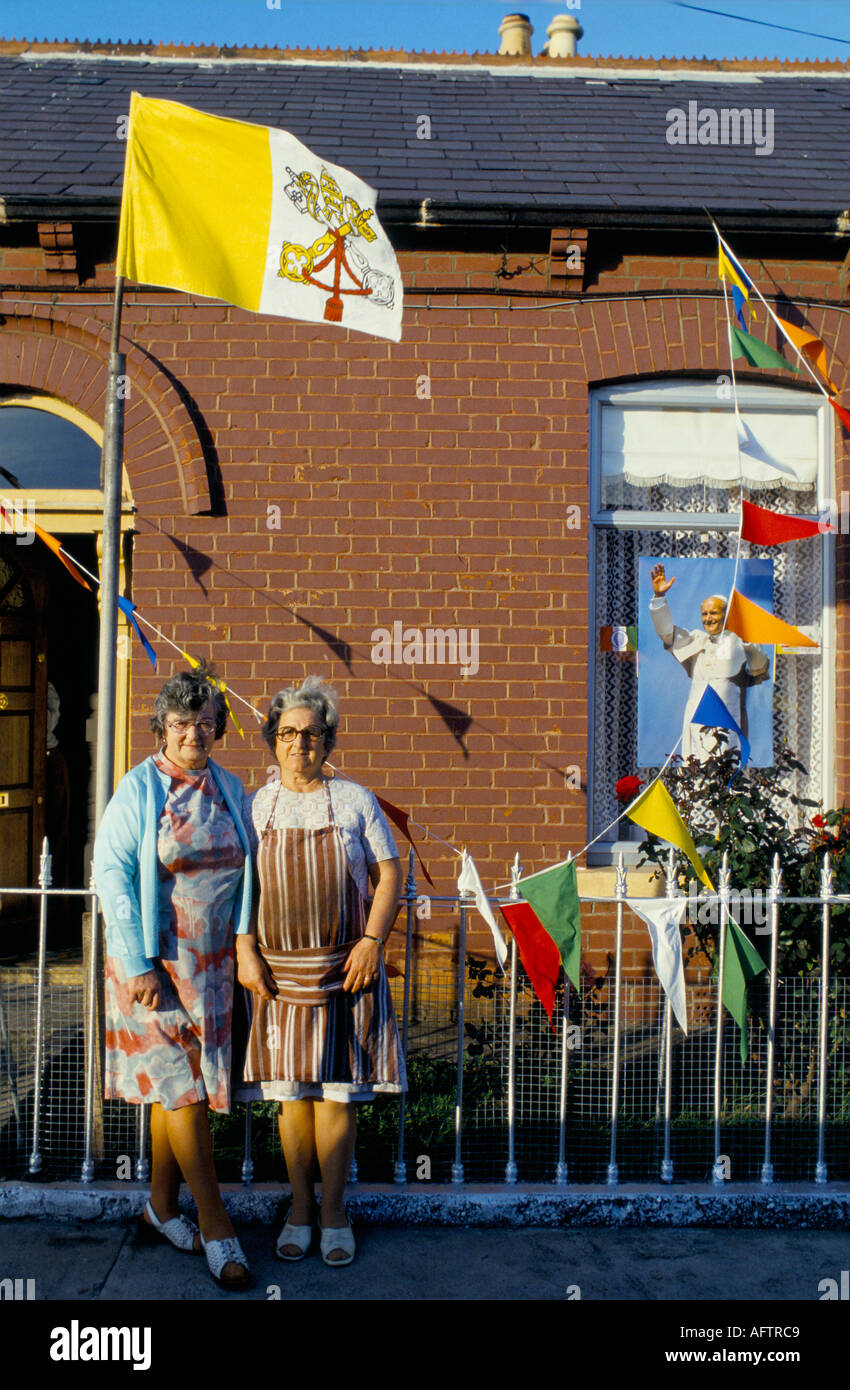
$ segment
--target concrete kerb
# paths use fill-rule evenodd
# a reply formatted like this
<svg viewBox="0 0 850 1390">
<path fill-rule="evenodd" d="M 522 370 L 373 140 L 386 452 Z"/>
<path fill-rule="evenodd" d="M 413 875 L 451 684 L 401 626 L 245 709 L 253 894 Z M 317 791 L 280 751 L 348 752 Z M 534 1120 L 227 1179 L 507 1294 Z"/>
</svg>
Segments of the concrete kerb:
<svg viewBox="0 0 850 1390">
<path fill-rule="evenodd" d="M 434 1184 L 425 1190 L 386 1185 L 359 1185 L 350 1189 L 345 1200 L 352 1220 L 367 1225 L 404 1227 L 554 1227 L 677 1227 L 839 1230 L 850 1228 L 850 1185 L 823 1187 L 802 1183 L 762 1188 L 732 1183 L 717 1191 L 693 1185 L 670 1188 L 624 1184 L 613 1190 L 577 1186 L 554 1190 L 551 1186 L 517 1185 L 509 1189 L 470 1184 L 462 1188 Z M 148 1192 L 144 1186 L 119 1182 L 93 1184 L 0 1182 L 0 1218 L 63 1221 L 129 1221 L 141 1213 Z M 276 1184 L 224 1185 L 222 1189 L 229 1212 L 236 1223 L 258 1222 L 270 1225 L 278 1219 L 281 1202 L 288 1198 L 288 1189 Z M 190 1198 L 183 1196 L 184 1209 L 192 1211 Z"/>
</svg>

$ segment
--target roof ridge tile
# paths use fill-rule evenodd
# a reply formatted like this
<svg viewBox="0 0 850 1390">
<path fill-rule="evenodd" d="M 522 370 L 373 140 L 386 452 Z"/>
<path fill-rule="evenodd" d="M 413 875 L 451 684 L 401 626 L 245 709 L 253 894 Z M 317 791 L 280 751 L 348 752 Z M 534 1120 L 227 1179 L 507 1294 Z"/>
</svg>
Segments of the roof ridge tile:
<svg viewBox="0 0 850 1390">
<path fill-rule="evenodd" d="M 722 72 L 821 71 L 850 70 L 850 59 L 803 59 L 755 58 L 659 57 L 577 54 L 569 58 L 553 58 L 546 54 L 517 56 L 486 52 L 369 49 L 346 47 L 296 48 L 255 45 L 223 45 L 199 43 L 167 43 L 150 40 L 112 42 L 101 40 L 20 39 L 0 37 L 0 56 L 84 56 L 90 58 L 150 57 L 226 61 L 230 59 L 290 62 L 377 63 L 415 66 L 424 64 L 534 68 L 537 73 L 619 67 L 625 71 L 646 68 L 658 71 L 685 69 Z"/>
</svg>

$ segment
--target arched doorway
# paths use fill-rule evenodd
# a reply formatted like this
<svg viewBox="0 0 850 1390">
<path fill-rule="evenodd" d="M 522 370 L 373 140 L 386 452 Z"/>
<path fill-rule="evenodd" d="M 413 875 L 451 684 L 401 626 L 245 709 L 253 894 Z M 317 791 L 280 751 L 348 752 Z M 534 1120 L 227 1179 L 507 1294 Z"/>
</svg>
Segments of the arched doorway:
<svg viewBox="0 0 850 1390">
<path fill-rule="evenodd" d="M 15 886 L 34 883 L 46 814 L 46 726 L 47 680 L 45 614 L 46 584 L 39 571 L 33 572 L 9 535 L 0 538 L 0 885 Z M 13 919 L 22 919 L 26 914 L 25 900 L 8 898 L 0 908 L 4 927 Z"/>
<path fill-rule="evenodd" d="M 36 392 L 0 394 L 0 499 L 8 516 L 0 535 L 0 554 L 7 571 L 5 608 L 0 605 L 0 705 L 5 692 L 7 724 L 0 727 L 0 886 L 35 885 L 43 835 L 47 834 L 53 858 L 53 887 L 80 887 L 88 882 L 92 832 L 97 679 L 98 597 L 96 585 L 85 591 L 34 533 L 33 522 L 56 537 L 91 574 L 97 575 L 103 504 L 100 483 L 101 429 L 66 403 Z M 31 949 L 33 908 L 9 895 L 0 908 L 0 923 L 18 928 L 3 934 L 3 956 Z M 82 898 L 51 904 L 49 936 L 50 947 L 79 945 Z M 126 766 L 127 661 L 120 663 L 116 768 Z M 132 506 L 128 498 L 124 507 L 125 524 L 129 524 Z M 126 649 L 126 636 L 119 634 L 120 649 Z"/>
</svg>

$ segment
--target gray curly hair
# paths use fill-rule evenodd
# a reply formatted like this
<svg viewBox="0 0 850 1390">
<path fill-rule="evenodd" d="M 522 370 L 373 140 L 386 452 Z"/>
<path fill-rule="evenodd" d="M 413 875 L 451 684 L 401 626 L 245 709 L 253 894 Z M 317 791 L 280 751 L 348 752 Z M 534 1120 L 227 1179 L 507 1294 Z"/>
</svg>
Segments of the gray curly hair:
<svg viewBox="0 0 850 1390">
<path fill-rule="evenodd" d="M 336 744 L 339 721 L 338 699 L 336 690 L 329 686 L 318 676 L 311 675 L 305 678 L 299 687 L 295 685 L 280 690 L 273 696 L 266 720 L 261 731 L 261 735 L 271 751 L 275 752 L 276 734 L 281 714 L 288 709 L 305 708 L 314 713 L 322 730 L 324 741 L 324 761 L 330 754 Z"/>
<path fill-rule="evenodd" d="M 158 737 L 164 739 L 166 718 L 171 713 L 184 717 L 187 713 L 201 710 L 209 701 L 214 705 L 216 726 L 215 731 L 216 741 L 224 734 L 227 717 L 227 708 L 223 693 L 212 683 L 213 669 L 209 666 L 204 665 L 195 670 L 179 672 L 166 681 L 155 700 L 153 713 L 150 719 L 151 729 Z"/>
</svg>

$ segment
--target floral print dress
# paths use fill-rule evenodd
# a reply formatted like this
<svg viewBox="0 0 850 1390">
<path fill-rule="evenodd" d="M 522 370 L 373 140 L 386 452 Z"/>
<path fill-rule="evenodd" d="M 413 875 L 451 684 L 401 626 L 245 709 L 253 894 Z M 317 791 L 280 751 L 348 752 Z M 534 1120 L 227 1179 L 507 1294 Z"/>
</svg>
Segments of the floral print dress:
<svg viewBox="0 0 850 1390">
<path fill-rule="evenodd" d="M 233 995 L 234 912 L 245 856 L 234 821 L 209 769 L 190 771 L 177 767 L 161 753 L 154 756 L 155 765 L 171 779 L 158 830 L 159 954 L 154 964 L 162 989 L 161 1005 L 152 1011 L 132 999 L 118 962 L 106 958 L 106 1033 L 105 1094 L 108 1099 L 121 1098 L 132 1103 L 160 1103 L 167 1111 L 205 1100 L 216 1112 L 230 1109 L 231 1019 Z"/>
</svg>

